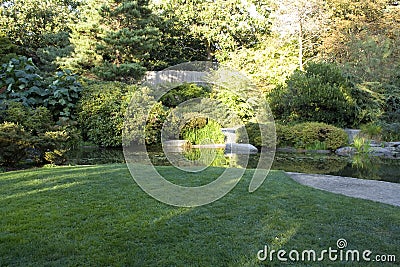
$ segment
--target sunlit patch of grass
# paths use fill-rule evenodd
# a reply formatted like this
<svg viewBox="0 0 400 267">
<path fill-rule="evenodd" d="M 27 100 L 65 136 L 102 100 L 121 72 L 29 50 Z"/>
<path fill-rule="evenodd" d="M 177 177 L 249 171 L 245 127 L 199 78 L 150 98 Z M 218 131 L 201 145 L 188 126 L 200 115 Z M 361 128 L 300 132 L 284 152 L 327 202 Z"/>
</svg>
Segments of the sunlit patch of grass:
<svg viewBox="0 0 400 267">
<path fill-rule="evenodd" d="M 86 167 L 56 167 L 4 173 L 0 174 L 0 266 L 43 266 L 47 265 L 92 266 L 243 266 L 301 264 L 277 262 L 259 262 L 256 253 L 266 245 L 273 249 L 297 250 L 312 249 L 319 251 L 330 247 L 335 248 L 337 239 L 346 238 L 349 249 L 371 250 L 376 253 L 396 254 L 400 258 L 400 208 L 387 205 L 333 194 L 313 189 L 297 184 L 282 172 L 272 171 L 260 188 L 251 194 L 247 190 L 254 170 L 247 170 L 239 184 L 223 198 L 209 205 L 193 208 L 182 208 L 169 206 L 152 199 L 137 186 L 125 165 L 103 165 Z M 186 176 L 172 167 L 158 167 L 159 171 L 171 181 L 179 183 L 183 180 L 186 186 L 197 185 L 202 178 L 204 183 L 211 181 L 222 172 L 222 168 L 209 168 L 207 177 L 196 174 Z M 307 261 L 303 266 L 342 266 L 342 262 L 325 261 L 313 264 Z M 364 262 L 350 264 L 352 266 L 369 266 Z"/>
</svg>

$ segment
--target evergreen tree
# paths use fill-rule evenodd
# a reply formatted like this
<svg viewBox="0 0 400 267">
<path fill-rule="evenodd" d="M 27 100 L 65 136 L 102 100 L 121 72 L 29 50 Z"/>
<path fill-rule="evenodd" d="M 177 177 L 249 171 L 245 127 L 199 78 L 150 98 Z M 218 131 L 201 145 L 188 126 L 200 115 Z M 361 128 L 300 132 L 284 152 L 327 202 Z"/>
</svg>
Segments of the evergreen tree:
<svg viewBox="0 0 400 267">
<path fill-rule="evenodd" d="M 72 49 L 69 42 L 69 22 L 74 19 L 77 3 L 73 0 L 49 0 L 45 1 L 27 0 L 12 0 L 8 1 L 2 1 L 0 8 L 0 28 L 12 42 L 17 46 L 20 53 L 28 57 L 31 57 L 40 68 L 47 71 L 54 71 L 58 66 L 55 62 L 57 57 L 61 57 L 71 53 Z"/>
<path fill-rule="evenodd" d="M 74 52 L 67 56 L 59 59 L 59 64 L 64 68 L 70 69 L 77 73 L 85 74 L 90 76 L 91 70 L 96 66 L 100 65 L 102 61 L 102 57 L 96 52 L 96 47 L 101 36 L 104 36 L 104 28 L 101 27 L 100 22 L 102 18 L 100 13 L 101 7 L 107 4 L 109 0 L 85 0 L 80 3 L 77 14 L 77 23 L 71 23 L 69 27 L 71 31 L 69 39 Z"/>
<path fill-rule="evenodd" d="M 17 49 L 17 48 L 11 41 L 4 33 L 0 32 L 0 64 L 7 63 L 12 57 L 16 57 Z"/>
<path fill-rule="evenodd" d="M 172 14 L 190 34 L 189 35 L 202 42 L 201 47 L 206 50 L 204 55 L 210 60 L 217 58 L 220 60 L 226 57 L 228 52 L 247 47 L 253 47 L 260 43 L 265 35 L 269 33 L 269 23 L 268 18 L 269 12 L 265 5 L 264 1 L 236 0 L 195 0 L 191 1 L 179 0 L 162 0 L 161 3 L 162 9 L 168 14 Z"/>
<path fill-rule="evenodd" d="M 371 82 L 386 82 L 390 83 L 399 72 L 396 68 L 400 66 L 400 27 L 398 26 L 400 22 L 400 7 L 392 4 L 386 0 L 369 0 L 365 1 L 351 0 L 327 0 L 332 11 L 330 30 L 323 40 L 322 53 L 328 59 L 336 62 L 345 67 L 348 72 L 357 77 L 362 81 Z"/>
<path fill-rule="evenodd" d="M 103 18 L 101 21 L 105 33 L 97 47 L 97 51 L 103 57 L 103 64 L 95 68 L 95 73 L 101 78 L 105 80 L 118 80 L 126 82 L 132 82 L 140 78 L 144 73 L 146 69 L 146 62 L 149 58 L 152 50 L 156 49 L 159 44 L 159 39 L 160 33 L 158 28 L 154 27 L 154 16 L 148 6 L 148 0 L 142 0 L 132 1 L 130 0 L 115 0 L 106 6 L 103 6 L 100 13 Z"/>
<path fill-rule="evenodd" d="M 190 27 L 188 27 L 187 22 L 182 19 L 176 12 L 177 6 L 167 1 L 163 3 L 162 2 L 154 3 L 151 7 L 156 17 L 157 29 L 158 27 L 161 33 L 160 43 L 157 49 L 152 51 L 148 68 L 152 70 L 159 70 L 181 63 L 193 61 L 202 61 L 207 60 L 207 49 L 202 39 L 192 33 Z"/>
</svg>

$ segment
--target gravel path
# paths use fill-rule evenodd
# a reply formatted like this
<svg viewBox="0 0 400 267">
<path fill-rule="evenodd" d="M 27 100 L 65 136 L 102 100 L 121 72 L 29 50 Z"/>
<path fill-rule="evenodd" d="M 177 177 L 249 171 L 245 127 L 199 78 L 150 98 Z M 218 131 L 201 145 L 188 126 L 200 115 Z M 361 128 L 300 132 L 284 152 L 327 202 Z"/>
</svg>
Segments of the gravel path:
<svg viewBox="0 0 400 267">
<path fill-rule="evenodd" d="M 299 183 L 305 185 L 315 188 L 335 193 L 358 198 L 371 200 L 400 207 L 400 184 L 381 181 L 361 179 L 328 175 L 311 174 L 307 174 L 290 172 L 286 172 L 290 177 Z"/>
</svg>

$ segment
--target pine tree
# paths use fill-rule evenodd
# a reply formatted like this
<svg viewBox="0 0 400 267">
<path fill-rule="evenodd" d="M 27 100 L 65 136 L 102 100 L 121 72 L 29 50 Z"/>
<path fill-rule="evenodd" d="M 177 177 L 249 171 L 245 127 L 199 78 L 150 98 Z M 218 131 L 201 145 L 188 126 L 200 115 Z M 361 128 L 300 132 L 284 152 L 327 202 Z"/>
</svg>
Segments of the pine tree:
<svg viewBox="0 0 400 267">
<path fill-rule="evenodd" d="M 107 6 L 103 6 L 100 13 L 103 18 L 101 21 L 105 33 L 97 47 L 98 53 L 102 56 L 103 64 L 95 68 L 95 73 L 101 78 L 105 80 L 118 80 L 126 82 L 132 82 L 140 78 L 146 70 L 145 66 L 145 62 L 149 57 L 152 50 L 156 49 L 159 42 L 160 33 L 158 28 L 154 27 L 154 18 L 152 13 L 148 6 L 148 0 L 142 0 L 132 1 L 128 0 L 115 0 Z"/>
<path fill-rule="evenodd" d="M 62 57 L 58 61 L 62 68 L 73 70 L 74 72 L 90 76 L 92 68 L 101 64 L 103 58 L 96 51 L 96 47 L 99 40 L 104 33 L 102 28 L 100 26 L 100 22 L 102 18 L 100 12 L 102 6 L 107 4 L 109 0 L 85 0 L 80 3 L 78 10 L 77 23 L 71 23 L 69 27 L 71 31 L 69 40 L 74 51 L 66 57 Z"/>
<path fill-rule="evenodd" d="M 69 31 L 68 24 L 74 19 L 76 8 L 78 4 L 75 0 L 49 0 L 45 1 L 29 0 L 11 0 L 4 4 L 0 5 L 0 28 L 17 48 L 21 54 L 32 58 L 37 65 L 42 69 L 46 71 L 54 71 L 58 66 L 55 61 L 57 57 L 65 56 L 72 51 L 69 41 Z"/>
</svg>

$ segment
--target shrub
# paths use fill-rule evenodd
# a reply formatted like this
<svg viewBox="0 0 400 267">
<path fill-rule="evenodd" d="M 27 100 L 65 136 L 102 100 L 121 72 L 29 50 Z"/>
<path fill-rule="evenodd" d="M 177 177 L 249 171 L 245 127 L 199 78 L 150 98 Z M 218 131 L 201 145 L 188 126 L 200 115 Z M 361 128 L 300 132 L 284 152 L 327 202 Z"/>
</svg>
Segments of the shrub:
<svg viewBox="0 0 400 267">
<path fill-rule="evenodd" d="M 17 58 L 12 58 L 8 63 L 1 66 L 0 73 L 0 99 L 11 99 L 17 102 L 21 102 L 27 106 L 32 106 L 39 105 L 43 103 L 42 97 L 47 95 L 43 78 L 39 74 L 39 70 L 33 63 L 31 59 L 22 56 Z"/>
<path fill-rule="evenodd" d="M 382 139 L 382 126 L 376 123 L 371 123 L 373 122 L 366 124 L 360 126 L 361 131 L 362 135 L 369 139 L 380 140 Z"/>
<path fill-rule="evenodd" d="M 60 150 L 56 149 L 54 150 L 45 152 L 44 159 L 52 164 L 59 165 L 60 165 L 66 162 L 67 160 L 66 152 L 68 152 L 68 150 Z"/>
<path fill-rule="evenodd" d="M 51 112 L 56 120 L 60 117 L 66 117 L 70 119 L 75 119 L 74 111 L 76 104 L 80 96 L 81 90 L 81 85 L 78 80 L 76 75 L 72 75 L 69 70 L 57 72 L 55 76 L 50 77 L 46 79 L 41 76 L 38 68 L 33 64 L 32 59 L 21 57 L 11 59 L 8 64 L 3 64 L 0 70 L 0 100 L 9 100 L 22 103 L 26 106 L 34 108 L 41 106 L 47 107 Z"/>
<path fill-rule="evenodd" d="M 27 153 L 27 148 L 31 147 L 31 138 L 29 134 L 24 130 L 23 126 L 10 122 L 3 122 L 0 126 L 0 164 L 6 165 L 13 166 L 26 157 Z"/>
<path fill-rule="evenodd" d="M 73 145 L 78 141 L 74 139 L 74 135 L 66 130 L 58 130 L 54 131 L 48 131 L 40 135 L 36 142 L 35 147 L 41 151 L 41 154 L 44 159 L 52 164 L 56 164 L 56 165 L 60 164 L 65 163 L 67 159 L 66 154 Z"/>
<path fill-rule="evenodd" d="M 160 143 L 160 135 L 162 124 L 165 119 L 167 112 L 161 103 L 157 103 L 144 89 L 139 89 L 135 86 L 117 82 L 105 82 L 90 85 L 86 87 L 79 105 L 79 115 L 78 120 L 81 127 L 84 138 L 102 147 L 117 147 L 122 145 L 122 130 L 124 126 L 125 117 L 127 110 L 128 104 L 130 104 L 130 119 L 126 121 L 125 125 L 129 130 L 125 140 L 129 140 L 133 142 L 140 139 L 149 144 L 153 144 Z M 144 129 L 139 129 L 146 117 L 149 111 L 149 117 L 147 118 L 146 131 L 146 136 L 140 135 Z"/>
<path fill-rule="evenodd" d="M 382 125 L 382 136 L 384 141 L 389 141 L 387 142 L 396 141 L 400 141 L 400 123 L 381 123 Z"/>
<path fill-rule="evenodd" d="M 101 83 L 91 84 L 84 89 L 78 108 L 78 122 L 82 130 L 83 137 L 88 140 L 100 146 L 107 147 L 113 147 L 120 146 L 122 141 L 121 134 L 125 112 L 127 106 L 133 91 L 135 88 L 119 82 L 105 82 Z"/>
<path fill-rule="evenodd" d="M 79 138 L 76 128 L 67 122 L 65 125 L 56 125 L 52 118 L 50 111 L 44 107 L 38 107 L 34 109 L 23 106 L 22 103 L 18 103 L 10 101 L 4 101 L 1 106 L 0 117 L 1 121 L 6 121 L 22 128 L 21 136 L 25 137 L 29 145 L 28 154 L 26 150 L 18 154 L 22 157 L 16 159 L 19 161 L 24 158 L 29 158 L 39 163 L 44 163 L 50 159 L 49 155 L 54 152 L 59 156 L 57 160 L 54 156 L 50 163 L 61 164 L 67 159 L 63 154 L 76 144 Z M 18 147 L 19 141 L 10 137 L 8 139 L 11 147 Z M 64 159 L 60 159 L 62 155 Z"/>
<path fill-rule="evenodd" d="M 103 64 L 92 69 L 97 76 L 106 81 L 114 81 L 129 82 L 133 82 L 142 78 L 146 71 L 146 68 L 137 63 L 125 63 L 117 65 L 108 62 L 104 62 Z"/>
<path fill-rule="evenodd" d="M 43 105 L 47 107 L 51 111 L 56 121 L 59 117 L 63 117 L 71 119 L 76 119 L 75 110 L 82 91 L 82 85 L 78 80 L 78 76 L 72 74 L 70 70 L 58 71 L 53 77 L 52 77 L 47 80 L 48 85 L 46 91 L 48 94 L 43 100 Z"/>
<path fill-rule="evenodd" d="M 239 143 L 248 143 L 253 145 L 259 148 L 263 146 L 268 146 L 271 141 L 271 140 L 275 140 L 276 136 L 274 131 L 276 126 L 264 124 L 260 124 L 252 122 L 245 123 L 245 127 L 242 127 L 237 130 L 237 139 Z M 247 136 L 248 140 L 246 140 L 246 133 L 244 132 L 247 132 Z M 266 139 L 263 143 L 262 138 Z M 261 135 L 261 132 L 263 132 L 263 135 Z"/>
<path fill-rule="evenodd" d="M 147 119 L 145 131 L 145 141 L 147 145 L 157 145 L 161 144 L 161 132 L 163 125 L 163 124 L 166 119 L 168 114 L 168 110 L 163 106 L 161 102 L 156 102 L 152 107 L 150 111 L 149 115 Z"/>
<path fill-rule="evenodd" d="M 126 112 L 126 120 L 124 126 L 123 146 L 127 146 L 133 143 L 138 144 L 156 145 L 161 143 L 161 131 L 164 122 L 168 114 L 168 110 L 164 107 L 163 107 L 161 102 L 156 102 L 149 89 L 142 86 L 141 88 L 132 93 L 132 100 Z"/>
<path fill-rule="evenodd" d="M 14 57 L 16 57 L 17 47 L 17 46 L 13 44 L 11 40 L 1 31 L 0 34 L 0 64 L 3 64 L 9 62 L 10 59 Z"/>
<path fill-rule="evenodd" d="M 175 107 L 184 102 L 193 98 L 206 97 L 208 97 L 211 91 L 210 87 L 198 85 L 190 83 L 184 83 L 184 84 L 177 87 L 167 92 L 160 100 L 163 104 L 164 105 L 168 107 Z"/>
<path fill-rule="evenodd" d="M 354 102 L 355 114 L 354 120 L 352 124 L 348 124 L 347 126 L 358 127 L 359 125 L 369 123 L 377 120 L 381 117 L 382 113 L 382 96 L 381 94 L 371 90 L 369 88 L 359 84 L 352 88 L 351 92 L 351 98 Z"/>
<path fill-rule="evenodd" d="M 347 144 L 348 137 L 345 131 L 341 129 L 334 126 L 323 123 L 311 122 L 305 122 L 307 123 L 302 123 L 291 126 L 283 125 L 279 125 L 276 127 L 277 131 L 277 140 L 278 146 L 292 146 L 297 148 L 310 149 L 325 149 L 334 150 Z"/>
<path fill-rule="evenodd" d="M 348 140 L 348 136 L 346 132 L 342 129 L 338 128 L 334 126 L 323 123 L 312 122 L 308 122 L 295 125 L 292 127 L 293 135 L 293 139 L 295 147 L 302 148 L 307 148 L 307 146 L 312 146 L 319 142 L 324 143 L 327 149 L 334 150 L 347 144 Z"/>
<path fill-rule="evenodd" d="M 276 128 L 277 146 L 280 147 L 290 146 L 293 145 L 294 134 L 290 126 L 279 124 L 277 123 L 275 124 Z"/>
<path fill-rule="evenodd" d="M 223 144 L 225 135 L 221 132 L 221 127 L 218 123 L 213 120 L 206 120 L 205 124 L 201 123 L 202 120 L 198 120 L 194 119 L 187 124 L 185 126 L 181 131 L 181 135 L 183 139 L 188 140 L 193 144 Z M 193 123 L 193 121 L 200 121 L 201 125 Z"/>
<path fill-rule="evenodd" d="M 376 111 L 379 110 L 379 105 L 372 101 L 373 97 L 370 92 L 354 86 L 351 80 L 345 76 L 341 69 L 335 65 L 327 63 L 310 63 L 305 66 L 305 71 L 297 71 L 286 81 L 286 85 L 279 86 L 270 93 L 267 97 L 272 111 L 276 119 L 286 122 L 310 122 L 314 121 L 332 124 L 339 127 L 347 127 L 370 121 Z"/>
<path fill-rule="evenodd" d="M 9 101 L 4 101 L 0 106 L 0 120 L 5 121 L 11 122 L 22 125 L 26 131 L 32 135 L 36 135 L 47 131 L 54 127 L 55 122 L 52 120 L 52 116 L 50 112 L 47 108 L 43 107 L 38 107 L 34 109 L 24 106 L 22 103 Z"/>
<path fill-rule="evenodd" d="M 395 123 L 400 121 L 400 86 L 389 85 L 385 85 L 387 86 L 384 86 L 384 100 L 383 111 L 382 120 L 383 120 L 388 123 Z"/>
</svg>

